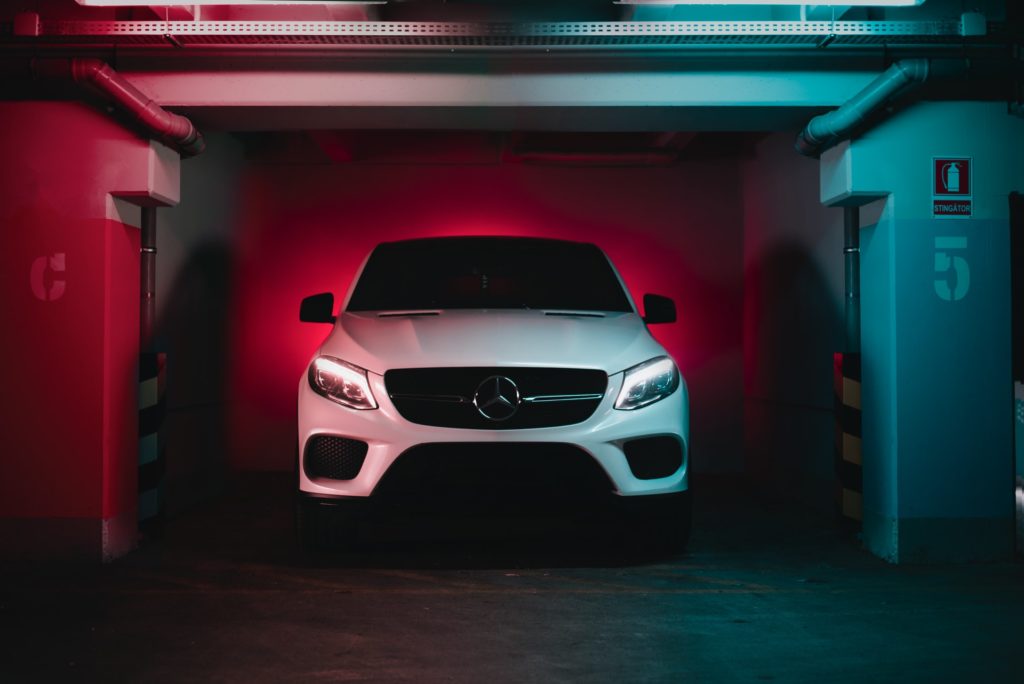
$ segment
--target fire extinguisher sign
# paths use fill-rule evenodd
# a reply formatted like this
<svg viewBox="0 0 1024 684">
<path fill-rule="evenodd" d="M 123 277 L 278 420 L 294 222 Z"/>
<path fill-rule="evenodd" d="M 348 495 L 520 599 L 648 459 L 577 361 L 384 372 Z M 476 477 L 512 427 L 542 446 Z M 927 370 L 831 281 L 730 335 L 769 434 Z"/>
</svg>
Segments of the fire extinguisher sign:
<svg viewBox="0 0 1024 684">
<path fill-rule="evenodd" d="M 933 157 L 932 162 L 932 176 L 933 218 L 970 218 L 973 212 L 972 191 L 972 157 Z"/>
</svg>

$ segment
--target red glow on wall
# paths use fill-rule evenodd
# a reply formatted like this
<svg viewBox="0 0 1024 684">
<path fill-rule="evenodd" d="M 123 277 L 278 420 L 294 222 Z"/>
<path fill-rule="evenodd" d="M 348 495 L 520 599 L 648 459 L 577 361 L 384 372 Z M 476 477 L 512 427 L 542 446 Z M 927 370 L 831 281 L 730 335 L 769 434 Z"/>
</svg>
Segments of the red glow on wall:
<svg viewBox="0 0 1024 684">
<path fill-rule="evenodd" d="M 369 251 L 379 242 L 418 237 L 454 235 L 506 235 L 552 237 L 597 243 L 611 256 L 638 304 L 646 292 L 669 295 L 678 303 L 679 323 L 652 327 L 652 332 L 676 357 L 694 393 L 703 401 L 701 412 L 722 413 L 715 407 L 739 395 L 742 372 L 740 353 L 741 243 L 738 203 L 729 194 L 731 172 L 727 167 L 657 168 L 565 168 L 498 165 L 255 165 L 245 180 L 234 294 L 230 386 L 232 390 L 230 437 L 235 467 L 284 468 L 292 463 L 296 388 L 306 363 L 328 331 L 327 325 L 299 324 L 297 311 L 302 296 L 332 290 L 340 307 L 352 279 Z M 698 429 L 729 430 L 713 418 Z"/>
</svg>

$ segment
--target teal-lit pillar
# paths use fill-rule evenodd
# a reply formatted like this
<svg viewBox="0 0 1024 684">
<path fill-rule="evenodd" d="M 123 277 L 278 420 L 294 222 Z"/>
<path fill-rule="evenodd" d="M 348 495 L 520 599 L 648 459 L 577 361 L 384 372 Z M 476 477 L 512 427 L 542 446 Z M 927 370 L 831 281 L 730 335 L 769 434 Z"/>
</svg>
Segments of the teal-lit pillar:
<svg viewBox="0 0 1024 684">
<path fill-rule="evenodd" d="M 830 206 L 844 206 L 883 202 L 877 223 L 863 228 L 861 247 L 863 474 L 863 532 L 866 548 L 890 562 L 956 562 L 1010 557 L 1014 546 L 1013 398 L 1011 360 L 1009 192 L 1024 190 L 1024 120 L 1008 114 L 1004 103 L 970 102 L 924 102 L 913 105 L 858 138 L 828 150 L 821 158 L 821 201 Z"/>
</svg>

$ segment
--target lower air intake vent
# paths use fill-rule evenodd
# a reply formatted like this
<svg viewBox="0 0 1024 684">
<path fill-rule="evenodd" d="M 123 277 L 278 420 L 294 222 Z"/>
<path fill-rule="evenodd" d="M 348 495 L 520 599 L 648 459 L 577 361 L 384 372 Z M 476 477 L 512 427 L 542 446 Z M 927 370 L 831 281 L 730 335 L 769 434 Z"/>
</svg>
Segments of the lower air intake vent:
<svg viewBox="0 0 1024 684">
<path fill-rule="evenodd" d="M 643 480 L 657 479 L 670 476 L 677 472 L 683 463 L 683 454 L 680 442 L 672 437 L 652 437 L 629 441 L 625 443 L 624 450 L 629 467 L 636 478 Z"/>
<path fill-rule="evenodd" d="M 307 476 L 311 478 L 326 478 L 338 480 L 352 480 L 359 474 L 369 447 L 366 442 L 333 436 L 315 436 L 307 442 L 304 468 Z"/>
<path fill-rule="evenodd" d="M 423 444 L 413 447 L 402 453 L 385 474 L 372 495 L 377 502 L 409 509 L 423 508 L 459 511 L 505 509 L 521 512 L 532 510 L 577 510 L 590 504 L 607 501 L 614 488 L 604 471 L 590 454 L 573 445 L 553 443 L 462 443 Z"/>
</svg>

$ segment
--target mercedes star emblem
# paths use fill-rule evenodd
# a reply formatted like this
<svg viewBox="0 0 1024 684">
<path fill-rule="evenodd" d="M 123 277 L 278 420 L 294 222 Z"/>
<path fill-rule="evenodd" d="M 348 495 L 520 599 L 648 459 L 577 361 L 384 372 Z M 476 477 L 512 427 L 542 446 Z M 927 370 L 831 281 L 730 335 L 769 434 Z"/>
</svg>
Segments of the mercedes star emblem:
<svg viewBox="0 0 1024 684">
<path fill-rule="evenodd" d="M 492 421 L 503 421 L 509 419 L 516 413 L 521 402 L 521 397 L 517 386 L 510 378 L 503 376 L 492 376 L 485 379 L 478 387 L 473 398 L 473 403 L 481 415 Z"/>
</svg>

